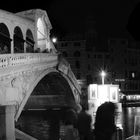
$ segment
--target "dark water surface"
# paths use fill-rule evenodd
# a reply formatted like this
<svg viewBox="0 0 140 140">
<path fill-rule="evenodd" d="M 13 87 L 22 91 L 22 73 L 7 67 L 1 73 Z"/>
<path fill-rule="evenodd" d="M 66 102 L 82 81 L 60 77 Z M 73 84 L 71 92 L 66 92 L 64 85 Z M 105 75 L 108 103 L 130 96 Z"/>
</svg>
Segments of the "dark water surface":
<svg viewBox="0 0 140 140">
<path fill-rule="evenodd" d="M 57 111 L 31 111 L 25 112 L 23 111 L 17 123 L 16 122 L 16 127 L 20 130 L 21 130 L 26 133 L 38 139 L 39 140 L 50 140 L 50 136 L 52 140 L 58 139 L 59 131 L 59 123 L 58 123 L 61 118 L 62 113 L 63 112 L 55 110 Z"/>
<path fill-rule="evenodd" d="M 20 117 L 17 124 L 18 124 L 18 128 L 36 138 L 40 140 L 49 140 L 51 135 L 52 138 L 54 136 L 53 140 L 54 139 L 55 139 L 59 132 L 58 133 L 59 128 L 59 124 L 57 123 L 58 118 L 60 120 L 62 112 L 58 111 L 53 111 L 53 113 L 48 111 L 34 111 L 32 112 L 28 112 L 28 113 L 23 112 Z M 123 124 L 123 128 L 124 138 L 126 138 L 134 134 L 134 119 L 136 115 L 140 115 L 140 107 L 124 107 L 123 109 L 122 116 Z M 52 127 L 50 129 L 50 126 L 54 126 Z M 53 133 L 52 132 L 53 129 Z M 52 134 L 50 134 L 51 132 Z"/>
<path fill-rule="evenodd" d="M 123 121 L 124 135 L 125 139 L 126 138 L 133 135 L 134 133 L 134 125 L 135 117 L 136 115 L 140 115 L 140 107 L 124 107 L 123 110 L 122 117 Z"/>
</svg>

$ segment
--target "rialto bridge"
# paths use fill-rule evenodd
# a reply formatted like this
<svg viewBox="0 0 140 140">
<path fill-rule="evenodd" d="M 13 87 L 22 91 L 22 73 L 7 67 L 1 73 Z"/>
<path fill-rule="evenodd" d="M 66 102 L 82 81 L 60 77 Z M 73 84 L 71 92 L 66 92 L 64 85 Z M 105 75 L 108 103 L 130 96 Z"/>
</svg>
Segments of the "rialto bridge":
<svg viewBox="0 0 140 140">
<path fill-rule="evenodd" d="M 68 62 L 62 57 L 61 53 L 56 50 L 50 38 L 50 31 L 52 27 L 48 17 L 46 11 L 38 9 L 33 9 L 35 10 L 31 10 L 20 12 L 15 14 L 0 9 L 0 140 L 15 140 L 15 123 L 18 119 L 23 109 L 30 107 L 31 102 L 35 105 L 31 107 L 37 107 L 41 101 L 40 106 L 43 107 L 71 107 L 77 110 L 77 107 L 80 102 L 80 88 Z M 45 87 L 45 90 L 37 90 L 37 87 L 41 87 Z M 27 101 L 29 103 L 27 106 Z M 38 96 L 38 99 L 35 98 Z"/>
</svg>

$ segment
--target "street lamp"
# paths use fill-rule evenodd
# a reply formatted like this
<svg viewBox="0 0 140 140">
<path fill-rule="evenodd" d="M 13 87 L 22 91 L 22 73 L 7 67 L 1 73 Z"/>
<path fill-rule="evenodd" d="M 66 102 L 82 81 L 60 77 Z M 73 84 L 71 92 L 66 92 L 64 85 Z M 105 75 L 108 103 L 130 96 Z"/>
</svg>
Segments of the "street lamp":
<svg viewBox="0 0 140 140">
<path fill-rule="evenodd" d="M 103 86 L 104 84 L 104 80 L 106 75 L 105 71 L 102 70 L 101 72 L 102 84 Z"/>
<path fill-rule="evenodd" d="M 56 43 L 57 42 L 57 38 L 55 37 L 53 37 L 52 40 L 53 43 Z"/>
</svg>

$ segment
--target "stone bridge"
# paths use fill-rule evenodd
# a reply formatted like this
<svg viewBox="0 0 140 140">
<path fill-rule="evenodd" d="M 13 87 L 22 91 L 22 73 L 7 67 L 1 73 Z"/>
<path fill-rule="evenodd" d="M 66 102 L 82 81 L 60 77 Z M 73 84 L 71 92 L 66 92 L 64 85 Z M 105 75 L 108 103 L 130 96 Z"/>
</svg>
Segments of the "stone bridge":
<svg viewBox="0 0 140 140">
<path fill-rule="evenodd" d="M 41 94 L 36 89 L 42 82 L 46 88 L 42 96 L 40 95 L 37 97 L 45 99 L 43 104 L 48 107 L 55 106 L 60 106 L 71 107 L 77 109 L 77 106 L 80 102 L 80 88 L 68 62 L 62 57 L 61 53 L 56 50 L 50 38 L 50 31 L 52 27 L 46 12 L 40 9 L 30 10 L 14 14 L 6 11 L 0 10 L 0 119 L 0 124 L 2 124 L 0 128 L 0 139 L 13 140 L 15 139 L 14 128 L 14 120 L 17 121 L 23 109 L 26 105 L 31 94 L 36 95 Z M 38 100 L 31 99 L 34 104 Z"/>
</svg>

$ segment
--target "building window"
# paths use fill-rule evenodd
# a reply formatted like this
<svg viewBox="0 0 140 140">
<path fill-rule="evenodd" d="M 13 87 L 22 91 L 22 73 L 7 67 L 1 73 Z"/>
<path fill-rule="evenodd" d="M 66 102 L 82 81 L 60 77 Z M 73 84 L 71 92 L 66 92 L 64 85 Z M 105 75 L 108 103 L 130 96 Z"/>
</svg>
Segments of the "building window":
<svg viewBox="0 0 140 140">
<path fill-rule="evenodd" d="M 68 44 L 69 43 L 65 43 L 64 46 L 67 46 Z"/>
<path fill-rule="evenodd" d="M 110 57 L 108 53 L 106 56 L 105 54 L 106 59 L 109 59 Z"/>
<path fill-rule="evenodd" d="M 126 44 L 126 40 L 121 40 L 121 42 L 124 46 Z"/>
<path fill-rule="evenodd" d="M 62 42 L 61 44 L 62 48 L 64 45 Z"/>
<path fill-rule="evenodd" d="M 124 59 L 124 63 L 127 64 L 127 59 Z"/>
<path fill-rule="evenodd" d="M 80 42 L 74 42 L 74 46 L 80 46 L 81 45 Z"/>
<path fill-rule="evenodd" d="M 91 66 L 92 65 L 88 64 L 88 70 L 91 70 Z"/>
<path fill-rule="evenodd" d="M 74 57 L 80 57 L 80 55 L 81 55 L 79 51 L 75 51 L 74 53 Z"/>
<path fill-rule="evenodd" d="M 63 55 L 64 57 L 68 57 L 67 51 L 66 53 L 64 50 Z"/>
<path fill-rule="evenodd" d="M 132 72 L 132 78 L 135 78 L 135 74 L 136 73 Z"/>
<path fill-rule="evenodd" d="M 100 54 L 99 53 L 97 57 L 100 59 L 102 58 L 102 55 Z"/>
<path fill-rule="evenodd" d="M 75 63 L 77 69 L 80 69 L 80 63 L 81 62 L 77 61 Z"/>
<path fill-rule="evenodd" d="M 89 74 L 86 76 L 87 84 L 92 84 L 93 82 L 93 78 L 91 74 Z"/>
<path fill-rule="evenodd" d="M 130 74 L 130 78 L 134 79 L 135 77 L 136 79 L 136 72 L 135 71 L 131 71 Z"/>
<path fill-rule="evenodd" d="M 90 58 L 90 54 L 88 54 L 87 57 Z"/>
<path fill-rule="evenodd" d="M 81 74 L 79 73 L 77 73 L 77 79 L 80 79 L 81 78 Z"/>
<path fill-rule="evenodd" d="M 110 45 L 112 45 L 116 44 L 116 40 L 112 40 L 114 39 L 110 40 Z"/>
<path fill-rule="evenodd" d="M 113 52 L 114 52 L 113 48 L 111 48 L 110 51 Z"/>
</svg>

